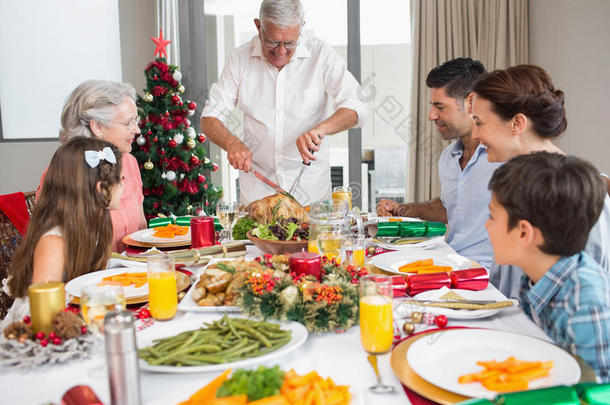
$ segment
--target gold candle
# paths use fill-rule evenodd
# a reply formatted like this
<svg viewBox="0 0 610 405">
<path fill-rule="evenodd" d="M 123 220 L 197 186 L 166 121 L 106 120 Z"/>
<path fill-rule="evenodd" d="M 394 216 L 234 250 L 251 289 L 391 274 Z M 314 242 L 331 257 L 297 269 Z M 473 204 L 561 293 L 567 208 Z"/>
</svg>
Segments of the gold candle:
<svg viewBox="0 0 610 405">
<path fill-rule="evenodd" d="M 32 327 L 35 333 L 41 331 L 47 334 L 53 330 L 52 320 L 54 316 L 65 308 L 65 294 L 64 283 L 57 281 L 52 282 L 47 282 L 32 284 L 28 289 Z"/>
</svg>

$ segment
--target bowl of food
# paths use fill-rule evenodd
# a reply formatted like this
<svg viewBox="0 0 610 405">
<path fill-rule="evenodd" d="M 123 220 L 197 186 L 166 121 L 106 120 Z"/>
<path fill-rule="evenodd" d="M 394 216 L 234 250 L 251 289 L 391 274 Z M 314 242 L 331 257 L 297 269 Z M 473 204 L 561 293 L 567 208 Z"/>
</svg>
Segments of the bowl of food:
<svg viewBox="0 0 610 405">
<path fill-rule="evenodd" d="M 252 235 L 252 230 L 247 233 L 248 239 L 256 246 L 264 252 L 275 255 L 297 252 L 303 249 L 307 250 L 308 246 L 308 240 L 280 240 L 262 239 Z"/>
</svg>

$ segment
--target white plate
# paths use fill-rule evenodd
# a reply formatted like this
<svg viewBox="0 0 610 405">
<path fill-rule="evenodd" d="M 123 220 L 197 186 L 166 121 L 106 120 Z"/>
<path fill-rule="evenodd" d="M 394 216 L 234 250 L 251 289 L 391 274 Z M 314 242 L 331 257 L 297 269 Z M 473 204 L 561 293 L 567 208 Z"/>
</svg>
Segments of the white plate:
<svg viewBox="0 0 610 405">
<path fill-rule="evenodd" d="M 241 308 L 238 306 L 199 306 L 192 298 L 193 293 L 200 278 L 204 274 L 205 268 L 192 284 L 188 291 L 179 304 L 178 309 L 183 311 L 196 312 L 213 313 L 218 312 L 222 313 L 229 312 L 241 312 Z M 224 258 L 222 259 L 212 259 L 206 267 L 206 270 L 208 265 L 221 261 L 235 260 L 231 258 Z"/>
<path fill-rule="evenodd" d="M 527 361 L 553 361 L 553 366 L 548 376 L 531 381 L 528 388 L 532 389 L 560 385 L 571 385 L 578 382 L 581 374 L 579 365 L 570 354 L 558 346 L 546 341 L 523 335 L 488 329 L 455 329 L 436 333 L 418 340 L 411 345 L 407 353 L 407 360 L 412 369 L 421 377 L 433 384 L 446 390 L 469 397 L 493 399 L 498 393 L 486 389 L 478 382 L 466 384 L 458 384 L 458 377 L 462 375 L 482 371 L 482 367 L 477 365 L 476 361 L 498 360 L 502 361 L 511 356 Z"/>
<path fill-rule="evenodd" d="M 457 289 L 452 289 L 442 288 L 444 289 L 432 290 L 423 292 L 414 296 L 413 299 L 418 300 L 436 300 L 448 292 L 451 291 L 456 293 L 466 300 L 503 300 L 506 298 L 501 298 L 490 289 L 488 290 L 476 291 Z M 500 308 L 492 309 L 469 310 L 459 309 L 444 308 L 429 306 L 419 306 L 424 312 L 429 312 L 438 315 L 444 315 L 451 319 L 478 319 L 492 316 L 498 313 Z M 398 304 L 405 305 L 412 310 L 417 304 L 412 305 L 408 304 L 408 300 L 403 301 L 398 301 Z"/>
<path fill-rule="evenodd" d="M 285 355 L 295 350 L 299 347 L 306 341 L 308 334 L 307 330 L 302 324 L 295 322 L 273 322 L 281 324 L 283 329 L 292 331 L 291 339 L 288 343 L 274 351 L 261 356 L 227 363 L 206 365 L 204 366 L 186 366 L 182 367 L 151 365 L 140 358 L 139 363 L 140 369 L 153 372 L 168 373 L 193 373 L 217 371 L 221 371 L 230 368 L 234 369 L 261 363 L 266 364 L 275 359 Z M 202 319 L 184 319 L 172 321 L 164 325 L 169 326 L 164 328 L 149 328 L 137 333 L 136 338 L 138 348 L 142 348 L 152 345 L 154 340 L 176 335 L 182 332 L 197 329 L 204 325 Z"/>
<path fill-rule="evenodd" d="M 382 270 L 402 275 L 407 275 L 410 273 L 404 273 L 399 271 L 399 267 L 418 260 L 429 259 L 433 259 L 435 265 L 452 267 L 452 270 L 458 270 L 470 268 L 471 260 L 455 253 L 450 254 L 411 247 L 410 249 L 404 249 L 397 251 L 385 253 L 375 256 L 369 262 Z"/>
<path fill-rule="evenodd" d="M 186 243 L 186 242 L 190 243 L 191 239 L 191 235 L 190 231 L 185 235 L 179 235 L 172 238 L 164 238 L 152 236 L 156 228 L 152 228 L 150 229 L 144 229 L 130 234 L 131 239 L 138 242 L 144 243 L 167 244 L 171 244 L 183 242 Z"/>
<path fill-rule="evenodd" d="M 104 277 L 125 273 L 139 273 L 146 272 L 146 270 L 138 267 L 139 268 L 119 268 L 103 270 L 85 274 L 69 281 L 65 287 L 66 293 L 80 298 L 81 294 L 81 290 L 85 285 L 101 283 Z M 139 298 L 148 295 L 148 283 L 146 283 L 142 286 L 137 288 L 133 286 L 123 287 L 125 299 Z"/>
</svg>

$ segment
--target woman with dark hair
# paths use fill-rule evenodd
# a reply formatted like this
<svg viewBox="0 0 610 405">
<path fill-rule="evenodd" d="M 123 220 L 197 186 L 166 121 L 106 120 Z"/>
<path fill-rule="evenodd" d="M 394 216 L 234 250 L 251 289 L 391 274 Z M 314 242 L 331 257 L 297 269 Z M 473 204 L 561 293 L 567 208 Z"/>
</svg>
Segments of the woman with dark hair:
<svg viewBox="0 0 610 405">
<path fill-rule="evenodd" d="M 552 141 L 565 131 L 567 123 L 563 92 L 555 88 L 551 78 L 542 67 L 531 65 L 519 65 L 502 70 L 498 70 L 482 75 L 474 87 L 475 94 L 472 105 L 472 112 L 475 125 L 472 139 L 478 139 L 487 149 L 488 161 L 505 162 L 515 156 L 539 151 L 566 154 Z M 604 268 L 610 272 L 610 198 L 606 195 L 603 210 L 597 222 L 591 231 L 585 250 L 593 258 Z"/>
</svg>

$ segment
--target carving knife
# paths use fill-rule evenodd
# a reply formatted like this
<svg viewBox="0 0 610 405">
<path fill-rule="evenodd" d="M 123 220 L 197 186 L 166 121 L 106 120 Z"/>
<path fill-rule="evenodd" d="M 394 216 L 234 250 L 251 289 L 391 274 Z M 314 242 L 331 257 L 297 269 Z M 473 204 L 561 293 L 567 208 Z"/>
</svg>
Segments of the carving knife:
<svg viewBox="0 0 610 405">
<path fill-rule="evenodd" d="M 278 185 L 270 180 L 258 171 L 253 168 L 252 167 L 252 171 L 255 176 L 266 184 L 273 188 L 278 194 L 281 194 L 286 196 L 296 201 L 296 199 L 288 192 L 283 189 Z"/>
<path fill-rule="evenodd" d="M 303 162 L 302 166 L 298 175 L 295 179 L 289 191 L 290 195 L 291 194 L 295 191 L 296 186 L 297 186 L 304 171 L 306 167 L 310 166 L 311 164 L 311 162 L 307 163 L 307 164 Z M 314 151 L 310 149 L 309 151 L 310 151 L 313 155 Z"/>
</svg>

